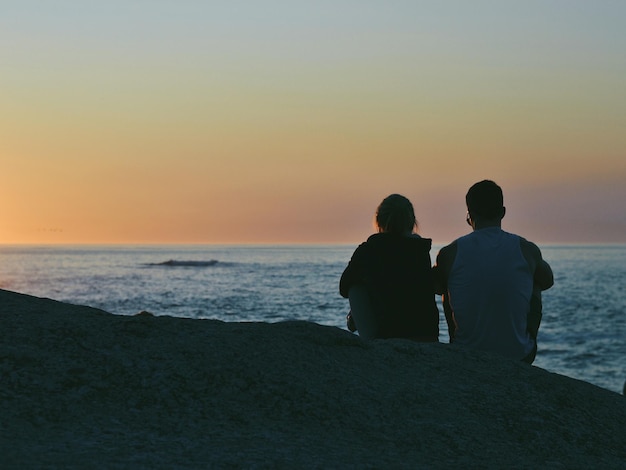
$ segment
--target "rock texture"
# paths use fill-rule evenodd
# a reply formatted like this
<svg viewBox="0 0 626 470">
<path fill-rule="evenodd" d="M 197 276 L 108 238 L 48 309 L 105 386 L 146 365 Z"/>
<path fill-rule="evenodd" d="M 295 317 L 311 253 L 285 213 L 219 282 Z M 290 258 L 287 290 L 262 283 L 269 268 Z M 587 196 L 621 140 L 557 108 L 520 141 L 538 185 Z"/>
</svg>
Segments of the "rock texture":
<svg viewBox="0 0 626 470">
<path fill-rule="evenodd" d="M 364 341 L 346 331 L 305 322 L 266 323 L 234 323 L 152 316 L 146 313 L 131 317 L 0 290 L 0 468 L 10 468 L 390 468 L 623 468 L 626 464 L 626 398 L 587 383 L 486 354 L 463 351 L 445 344 L 421 344 L 403 340 Z"/>
</svg>

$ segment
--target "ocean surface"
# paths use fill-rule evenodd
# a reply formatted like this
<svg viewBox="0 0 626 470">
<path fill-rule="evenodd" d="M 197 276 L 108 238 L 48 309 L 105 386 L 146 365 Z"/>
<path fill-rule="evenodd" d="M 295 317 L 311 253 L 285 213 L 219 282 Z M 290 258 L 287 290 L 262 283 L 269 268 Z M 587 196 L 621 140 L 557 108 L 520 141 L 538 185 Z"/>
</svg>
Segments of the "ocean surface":
<svg viewBox="0 0 626 470">
<path fill-rule="evenodd" d="M 0 245 L 0 288 L 71 303 L 96 307 L 115 314 L 132 315 L 145 310 L 157 315 L 237 321 L 276 322 L 286 320 L 303 320 L 344 328 L 349 303 L 338 295 L 338 279 L 357 245 L 209 246 L 16 246 Z M 594 246 L 549 246 L 541 246 L 544 257 L 552 266 L 555 276 L 555 286 L 543 294 L 543 319 L 539 334 L 539 353 L 533 365 L 620 393 L 626 379 L 626 245 Z M 447 330 L 439 298 L 441 341 L 448 342 Z M 433 260 L 439 247 L 434 245 L 431 255 Z"/>
</svg>

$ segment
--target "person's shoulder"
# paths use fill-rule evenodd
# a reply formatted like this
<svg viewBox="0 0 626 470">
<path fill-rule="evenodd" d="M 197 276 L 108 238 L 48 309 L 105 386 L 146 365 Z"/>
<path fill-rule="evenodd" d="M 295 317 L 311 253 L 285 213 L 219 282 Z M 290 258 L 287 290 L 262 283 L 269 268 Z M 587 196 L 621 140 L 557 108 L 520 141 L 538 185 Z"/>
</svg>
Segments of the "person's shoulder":
<svg viewBox="0 0 626 470">
<path fill-rule="evenodd" d="M 456 249 L 459 239 L 458 237 L 457 239 L 442 247 L 439 252 L 448 252 Z"/>
<path fill-rule="evenodd" d="M 386 234 L 384 233 L 378 232 L 380 233 L 374 233 L 370 235 L 367 239 L 362 245 L 369 243 L 375 243 L 383 239 L 384 239 Z"/>
<path fill-rule="evenodd" d="M 444 293 L 447 288 L 447 280 L 456 257 L 457 249 L 457 240 L 456 240 L 441 248 L 437 254 L 433 268 L 433 274 L 435 282 L 435 292 L 439 294 Z"/>
<path fill-rule="evenodd" d="M 534 243 L 522 237 L 519 236 L 521 252 L 533 270 L 534 274 L 534 283 L 542 290 L 548 289 L 554 285 L 554 276 L 551 267 L 543 258 L 540 248 Z"/>
<path fill-rule="evenodd" d="M 458 238 L 447 245 L 443 246 L 439 251 L 437 255 L 437 259 L 439 263 L 445 260 L 450 260 L 455 257 L 457 250 Z"/>
<path fill-rule="evenodd" d="M 526 254 L 532 255 L 534 257 L 541 257 L 541 251 L 539 247 L 533 242 L 528 240 L 522 236 L 516 235 L 518 237 L 521 249 Z"/>
<path fill-rule="evenodd" d="M 427 251 L 429 251 L 432 247 L 432 239 L 423 237 L 416 233 L 414 233 L 407 237 L 409 239 L 410 243 L 414 244 Z"/>
<path fill-rule="evenodd" d="M 355 250 L 355 253 L 363 251 L 368 249 L 372 244 L 372 239 L 373 235 L 372 235 L 358 245 Z"/>
<path fill-rule="evenodd" d="M 372 236 L 369 237 L 364 241 L 359 244 L 355 249 L 353 253 L 353 259 L 355 255 L 357 256 L 368 250 L 372 244 L 371 241 Z"/>
</svg>

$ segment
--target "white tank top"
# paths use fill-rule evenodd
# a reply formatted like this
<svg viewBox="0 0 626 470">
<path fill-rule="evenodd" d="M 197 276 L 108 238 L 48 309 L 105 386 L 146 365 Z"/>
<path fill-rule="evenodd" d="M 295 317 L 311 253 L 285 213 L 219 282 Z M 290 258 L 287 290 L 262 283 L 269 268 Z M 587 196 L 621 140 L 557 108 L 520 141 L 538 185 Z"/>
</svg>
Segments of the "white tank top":
<svg viewBox="0 0 626 470">
<path fill-rule="evenodd" d="M 534 346 L 534 341 L 527 332 L 527 322 L 533 285 L 533 274 L 521 250 L 520 237 L 506 232 L 496 226 L 475 231 L 457 240 L 457 252 L 448 280 L 448 290 L 450 302 L 457 325 L 455 344 L 498 353 L 511 358 L 521 360 L 531 352 Z"/>
</svg>

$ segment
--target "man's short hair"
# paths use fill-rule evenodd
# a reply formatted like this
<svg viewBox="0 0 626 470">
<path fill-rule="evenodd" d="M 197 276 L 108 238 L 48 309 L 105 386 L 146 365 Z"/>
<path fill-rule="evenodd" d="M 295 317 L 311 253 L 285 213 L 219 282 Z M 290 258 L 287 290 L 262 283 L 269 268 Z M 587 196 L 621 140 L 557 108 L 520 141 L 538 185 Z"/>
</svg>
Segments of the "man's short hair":
<svg viewBox="0 0 626 470">
<path fill-rule="evenodd" d="M 466 202 L 468 210 L 471 215 L 478 216 L 487 219 L 491 219 L 502 218 L 503 214 L 503 196 L 502 189 L 494 181 L 488 180 L 483 180 L 473 185 L 468 191 L 466 195 Z"/>
</svg>

